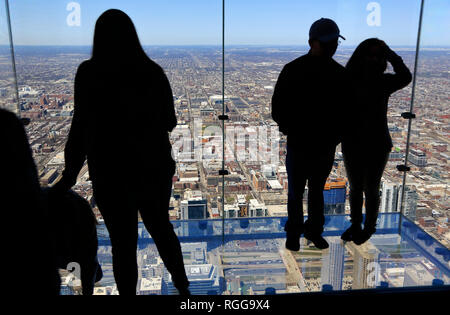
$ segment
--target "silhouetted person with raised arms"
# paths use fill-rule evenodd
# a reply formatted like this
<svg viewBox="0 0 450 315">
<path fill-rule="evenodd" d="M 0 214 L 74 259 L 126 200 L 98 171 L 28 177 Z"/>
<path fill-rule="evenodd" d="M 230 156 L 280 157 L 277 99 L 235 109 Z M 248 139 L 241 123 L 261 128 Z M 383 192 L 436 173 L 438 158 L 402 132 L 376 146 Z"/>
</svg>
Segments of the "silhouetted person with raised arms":
<svg viewBox="0 0 450 315">
<path fill-rule="evenodd" d="M 287 233 L 286 248 L 296 251 L 300 248 L 299 237 L 304 233 L 305 238 L 313 242 L 316 247 L 323 249 L 328 247 L 326 240 L 321 236 L 325 219 L 324 214 L 324 208 L 323 189 L 333 165 L 335 149 L 340 140 L 337 132 L 341 105 L 341 96 L 345 68 L 332 59 L 337 48 L 340 35 L 339 29 L 335 22 L 329 19 L 322 18 L 313 23 L 309 32 L 309 52 L 284 66 L 279 76 L 272 99 L 272 117 L 278 124 L 281 132 L 287 136 L 287 151 L 286 164 L 288 176 L 288 220 L 285 227 Z M 306 183 L 308 184 L 308 219 L 303 223 L 303 195 Z"/>
<path fill-rule="evenodd" d="M 15 114 L 0 108 L 0 145 L 1 149 L 0 162 L 0 172 L 3 176 L 0 182 L 1 240 L 0 255 L 2 270 L 2 285 L 3 293 L 7 296 L 18 296 L 24 293 L 24 289 L 30 286 L 35 289 L 32 295 L 59 295 L 60 281 L 56 263 L 56 259 L 49 220 L 48 210 L 40 188 L 38 175 L 23 123 Z"/>
<path fill-rule="evenodd" d="M 82 167 L 86 157 L 96 202 L 103 217 L 111 239 L 114 275 L 120 294 L 135 295 L 138 273 L 136 256 L 138 233 L 138 211 L 145 226 L 151 235 L 166 267 L 172 276 L 174 284 L 181 294 L 189 294 L 180 243 L 169 220 L 168 210 L 175 164 L 172 158 L 168 132 L 172 131 L 177 123 L 170 84 L 162 68 L 150 59 L 144 52 L 131 19 L 123 11 L 112 9 L 103 13 L 96 22 L 93 45 L 92 57 L 79 65 L 75 79 L 75 104 L 73 120 L 65 149 L 65 169 L 61 181 L 57 183 L 55 189 L 66 190 L 76 183 L 77 175 Z"/>
<path fill-rule="evenodd" d="M 379 194 L 380 181 L 393 144 L 388 129 L 387 116 L 388 100 L 391 94 L 409 84 L 412 77 L 410 72 L 400 57 L 381 40 L 375 38 L 371 38 L 362 42 L 356 49 L 346 65 L 347 74 L 349 78 L 349 110 L 346 116 L 346 132 L 342 142 L 342 148 L 346 170 L 350 185 L 351 227 L 345 231 L 341 237 L 345 241 L 351 241 L 359 245 L 367 241 L 376 230 L 376 226 L 380 199 Z M 363 219 L 362 215 L 363 195 L 365 196 L 365 205 L 366 213 L 363 230 L 361 226 Z M 395 73 L 384 73 L 387 67 L 387 62 L 391 63 Z"/>
</svg>

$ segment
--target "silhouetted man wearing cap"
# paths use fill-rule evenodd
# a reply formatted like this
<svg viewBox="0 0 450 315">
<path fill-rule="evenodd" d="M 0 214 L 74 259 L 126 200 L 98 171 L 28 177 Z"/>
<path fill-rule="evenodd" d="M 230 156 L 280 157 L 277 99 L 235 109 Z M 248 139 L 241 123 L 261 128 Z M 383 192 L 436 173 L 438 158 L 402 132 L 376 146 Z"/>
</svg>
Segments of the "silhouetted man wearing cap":
<svg viewBox="0 0 450 315">
<path fill-rule="evenodd" d="M 278 124 L 281 132 L 287 136 L 287 151 L 286 164 L 288 175 L 288 220 L 284 228 L 287 233 L 286 248 L 297 252 L 300 247 L 299 239 L 302 234 L 318 248 L 323 249 L 328 247 L 326 240 L 321 236 L 325 219 L 324 214 L 323 188 L 333 165 L 336 145 L 340 142 L 339 127 L 342 98 L 342 87 L 344 83 L 344 68 L 331 58 L 337 49 L 339 37 L 343 38 L 336 23 L 330 19 L 322 18 L 312 24 L 309 34 L 309 43 L 310 49 L 308 53 L 285 65 L 280 74 L 275 88 L 272 100 L 272 117 Z M 303 194 L 308 183 L 308 219 L 303 223 Z"/>
</svg>

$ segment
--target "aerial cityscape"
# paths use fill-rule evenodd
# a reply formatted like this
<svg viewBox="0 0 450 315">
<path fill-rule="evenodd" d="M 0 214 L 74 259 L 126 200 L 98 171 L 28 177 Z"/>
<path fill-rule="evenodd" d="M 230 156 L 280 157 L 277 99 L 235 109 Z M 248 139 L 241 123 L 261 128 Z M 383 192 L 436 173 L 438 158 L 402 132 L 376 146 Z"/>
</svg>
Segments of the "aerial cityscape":
<svg viewBox="0 0 450 315">
<path fill-rule="evenodd" d="M 283 233 L 278 224 L 267 219 L 287 216 L 287 176 L 285 164 L 286 141 L 271 118 L 271 98 L 278 75 L 284 64 L 307 52 L 307 46 L 260 47 L 256 46 L 226 46 L 224 105 L 222 101 L 222 63 L 221 48 L 213 46 L 147 46 L 146 53 L 165 70 L 172 87 L 178 125 L 171 135 L 177 168 L 173 181 L 173 191 L 170 203 L 170 216 L 173 222 L 210 219 L 213 228 L 220 236 L 223 218 L 257 218 L 263 221 L 249 224 L 257 231 Z M 332 285 L 334 289 L 353 289 L 373 287 L 387 281 L 390 286 L 421 285 L 437 277 L 448 283 L 447 275 L 436 275 L 436 268 L 427 258 L 415 256 L 415 250 L 407 245 L 398 234 L 376 235 L 365 246 L 344 245 L 337 236 L 329 236 L 330 248 L 323 252 L 305 243 L 298 254 L 285 249 L 283 236 L 253 239 L 231 240 L 223 244 L 217 241 L 181 242 L 188 276 L 196 282 L 194 294 L 264 294 L 267 286 L 281 292 L 301 292 L 321 290 L 324 284 Z M 450 115 L 449 92 L 449 48 L 421 48 L 413 111 L 417 116 L 412 125 L 408 163 L 412 170 L 407 173 L 402 214 L 446 247 L 450 248 L 450 200 L 448 196 Z M 50 186 L 58 181 L 64 168 L 64 149 L 74 108 L 73 85 L 76 70 L 81 61 L 89 58 L 90 47 L 17 46 L 16 58 L 21 116 L 30 118 L 31 122 L 26 128 L 42 186 Z M 390 97 L 388 114 L 390 130 L 394 144 L 382 181 L 380 211 L 394 214 L 400 212 L 403 174 L 395 167 L 404 163 L 408 121 L 400 115 L 410 110 L 411 84 Z M 153 243 L 145 243 L 139 247 L 140 281 L 140 294 L 172 294 L 176 292 Z M 337 146 L 334 166 L 324 190 L 325 212 L 329 215 L 349 214 L 348 187 L 341 149 Z M 1 70 L 0 85 L 1 106 L 14 111 L 16 102 L 8 47 L 1 47 Z M 111 255 L 109 246 L 99 246 L 99 260 L 104 267 L 105 276 L 96 289 L 96 294 L 117 294 L 111 270 Z M 86 164 L 80 173 L 74 190 L 89 201 L 99 221 L 99 235 L 103 234 L 102 219 L 94 200 Z M 369 283 L 357 272 L 371 262 L 377 262 L 382 270 L 379 280 Z M 223 181 L 219 172 L 222 168 L 222 122 L 217 118 L 224 111 L 229 118 L 225 123 L 225 168 L 228 172 Z M 403 58 L 409 68 L 413 70 L 415 50 L 409 47 L 394 48 Z M 340 47 L 333 58 L 344 66 L 353 51 L 353 47 Z M 200 235 L 181 227 L 176 231 L 179 236 Z M 73 294 L 72 286 L 65 283 L 66 294 Z M 342 129 L 342 122 L 335 121 L 336 130 Z M 234 227 L 222 232 L 235 234 Z M 400 263 L 395 255 L 404 257 Z M 150 237 L 142 232 L 143 240 Z"/>
</svg>

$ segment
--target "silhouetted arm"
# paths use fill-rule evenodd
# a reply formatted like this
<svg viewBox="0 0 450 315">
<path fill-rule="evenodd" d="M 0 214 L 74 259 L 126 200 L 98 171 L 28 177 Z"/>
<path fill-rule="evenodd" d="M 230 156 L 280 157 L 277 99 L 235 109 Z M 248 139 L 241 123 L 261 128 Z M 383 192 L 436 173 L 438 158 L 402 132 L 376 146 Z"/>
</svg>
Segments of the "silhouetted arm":
<svg viewBox="0 0 450 315">
<path fill-rule="evenodd" d="M 36 271 L 33 275 L 33 281 L 39 285 L 39 295 L 59 295 L 59 276 L 57 271 L 53 245 L 51 219 L 48 215 L 48 210 L 39 183 L 38 175 L 24 126 L 15 114 L 0 108 L 0 143 L 2 155 L 0 167 L 2 175 L 0 207 L 2 211 L 2 221 L 3 225 L 19 222 L 22 230 L 27 232 L 27 236 L 23 233 L 16 233 L 11 229 L 2 229 L 2 257 L 11 257 L 11 259 L 3 259 L 2 268 L 10 274 L 2 284 L 6 288 L 12 292 L 20 289 L 20 284 L 28 278 L 22 271 L 31 268 Z M 31 235 L 33 243 L 25 252 L 22 247 L 23 242 L 28 242 Z"/>
<path fill-rule="evenodd" d="M 392 50 L 387 47 L 387 59 L 391 64 L 394 70 L 394 74 L 385 74 L 385 89 L 389 95 L 393 93 L 398 90 L 402 89 L 410 83 L 412 79 L 412 75 L 410 71 L 403 61 L 401 57 Z"/>
<path fill-rule="evenodd" d="M 162 74 L 161 79 L 161 91 L 157 91 L 161 93 L 162 101 L 161 105 L 165 107 L 163 111 L 165 121 L 167 124 L 167 131 L 170 132 L 176 127 L 177 123 L 177 117 L 176 119 L 174 104 L 173 99 L 173 95 L 169 81 L 163 70 L 161 70 Z"/>
<path fill-rule="evenodd" d="M 83 63 L 78 69 L 75 79 L 74 108 L 74 112 L 70 130 L 64 153 L 65 161 L 65 169 L 63 172 L 63 177 L 60 181 L 63 188 L 68 189 L 75 185 L 78 174 L 83 166 L 86 156 L 86 149 L 84 137 L 84 124 L 83 109 L 86 105 L 86 96 L 83 87 L 85 80 Z"/>
<path fill-rule="evenodd" d="M 27 211 L 32 211 L 33 207 L 37 206 L 40 199 L 41 192 L 36 167 L 29 144 L 27 135 L 23 125 L 16 115 L 3 109 L 0 114 L 2 115 L 2 121 L 4 130 L 8 130 L 1 136 L 8 135 L 5 142 L 2 141 L 2 149 L 5 149 L 5 161 L 9 161 L 4 166 L 8 170 L 3 170 L 2 173 L 9 172 L 13 173 L 15 178 L 7 178 L 12 182 L 8 185 L 27 198 L 16 202 L 27 205 Z M 12 196 L 6 196 L 9 198 Z"/>
<path fill-rule="evenodd" d="M 274 91 L 272 98 L 272 116 L 273 120 L 277 123 L 281 132 L 286 135 L 288 134 L 288 129 L 286 116 L 287 98 L 287 94 L 289 90 L 288 76 L 287 71 L 285 66 L 280 73 Z"/>
</svg>

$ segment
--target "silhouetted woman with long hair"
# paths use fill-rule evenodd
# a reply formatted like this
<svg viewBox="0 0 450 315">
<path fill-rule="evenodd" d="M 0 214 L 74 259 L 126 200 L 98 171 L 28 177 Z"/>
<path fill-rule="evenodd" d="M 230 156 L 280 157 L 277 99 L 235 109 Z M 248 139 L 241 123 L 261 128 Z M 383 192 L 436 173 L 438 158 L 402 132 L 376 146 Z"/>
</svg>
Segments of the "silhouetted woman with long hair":
<svg viewBox="0 0 450 315">
<path fill-rule="evenodd" d="M 342 141 L 342 149 L 344 157 L 344 162 L 350 184 L 351 227 L 344 232 L 341 238 L 346 241 L 352 241 L 359 245 L 367 241 L 376 230 L 378 211 L 380 201 L 379 190 L 381 179 L 391 150 L 393 146 L 389 132 L 387 118 L 388 100 L 391 94 L 409 84 L 411 80 L 411 73 L 399 56 L 382 41 L 376 38 L 371 38 L 362 42 L 356 49 L 346 65 L 347 74 L 349 78 L 349 111 L 347 117 L 347 131 Z M 366 215 L 363 229 L 361 228 L 362 218 L 363 194 L 365 198 Z M 395 73 L 384 73 L 387 67 L 387 61 L 391 64 Z"/>
<path fill-rule="evenodd" d="M 96 22 L 93 45 L 92 57 L 79 65 L 75 79 L 75 105 L 73 119 L 65 150 L 65 168 L 62 179 L 56 184 L 55 190 L 67 190 L 76 183 L 76 178 L 87 156 L 90 177 L 96 203 L 103 217 L 111 239 L 114 275 L 120 294 L 135 295 L 138 273 L 136 256 L 138 233 L 138 212 L 151 236 L 167 269 L 170 273 L 174 284 L 181 294 L 190 294 L 179 241 L 169 220 L 168 210 L 175 164 L 172 158 L 168 132 L 172 131 L 177 123 L 170 84 L 162 68 L 150 59 L 144 52 L 131 19 L 123 11 L 112 9 L 103 13 Z"/>
</svg>

